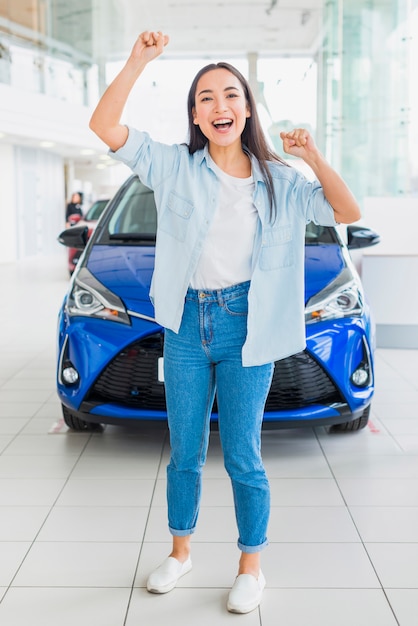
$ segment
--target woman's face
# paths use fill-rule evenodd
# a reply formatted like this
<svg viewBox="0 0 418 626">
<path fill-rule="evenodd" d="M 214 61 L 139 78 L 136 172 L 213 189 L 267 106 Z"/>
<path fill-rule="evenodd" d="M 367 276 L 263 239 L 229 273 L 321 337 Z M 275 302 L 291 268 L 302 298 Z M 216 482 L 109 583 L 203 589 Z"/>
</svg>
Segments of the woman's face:
<svg viewBox="0 0 418 626">
<path fill-rule="evenodd" d="M 198 81 L 195 96 L 195 106 L 193 110 L 193 118 L 194 124 L 198 125 L 210 143 L 223 147 L 227 147 L 241 141 L 241 135 L 244 129 L 246 120 L 251 114 L 241 83 L 237 77 L 226 69 L 220 68 L 206 72 Z"/>
</svg>

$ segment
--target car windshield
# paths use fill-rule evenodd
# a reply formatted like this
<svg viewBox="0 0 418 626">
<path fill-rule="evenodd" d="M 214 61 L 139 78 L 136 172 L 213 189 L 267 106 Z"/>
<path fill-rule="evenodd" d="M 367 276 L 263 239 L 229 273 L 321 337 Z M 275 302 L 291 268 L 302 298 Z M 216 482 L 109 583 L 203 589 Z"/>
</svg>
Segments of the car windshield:
<svg viewBox="0 0 418 626">
<path fill-rule="evenodd" d="M 115 243 L 119 244 L 125 242 L 132 243 L 132 241 L 155 243 L 156 230 L 157 226 L 157 215 L 153 192 L 139 181 L 140 180 L 136 177 L 131 179 L 119 197 L 112 203 L 114 208 L 107 222 L 105 229 L 100 238 L 100 243 Z"/>
<path fill-rule="evenodd" d="M 157 213 L 152 190 L 142 184 L 137 177 L 133 177 L 126 185 L 119 196 L 112 203 L 113 209 L 100 236 L 100 243 L 119 245 L 125 243 L 131 246 L 133 242 L 151 245 L 155 243 L 157 224 Z M 308 223 L 306 230 L 305 241 L 306 245 L 331 244 L 338 243 L 338 238 L 334 228 Z"/>
<path fill-rule="evenodd" d="M 107 199 L 103 200 L 99 200 L 93 203 L 92 205 L 87 212 L 85 218 L 87 220 L 98 220 L 105 208 L 108 203 Z"/>
<path fill-rule="evenodd" d="M 317 225 L 312 222 L 306 225 L 305 240 L 305 244 L 308 245 L 331 244 L 340 243 L 336 232 L 333 227 L 323 226 Z"/>
</svg>

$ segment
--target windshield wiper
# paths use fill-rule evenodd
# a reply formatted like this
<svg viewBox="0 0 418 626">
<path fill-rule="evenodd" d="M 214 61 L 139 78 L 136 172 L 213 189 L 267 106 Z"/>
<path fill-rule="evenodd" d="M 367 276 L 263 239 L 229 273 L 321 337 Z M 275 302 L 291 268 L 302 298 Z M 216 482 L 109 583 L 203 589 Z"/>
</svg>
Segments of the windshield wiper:
<svg viewBox="0 0 418 626">
<path fill-rule="evenodd" d="M 153 233 L 114 233 L 109 235 L 109 240 L 135 241 L 144 241 L 155 242 L 157 236 Z"/>
</svg>

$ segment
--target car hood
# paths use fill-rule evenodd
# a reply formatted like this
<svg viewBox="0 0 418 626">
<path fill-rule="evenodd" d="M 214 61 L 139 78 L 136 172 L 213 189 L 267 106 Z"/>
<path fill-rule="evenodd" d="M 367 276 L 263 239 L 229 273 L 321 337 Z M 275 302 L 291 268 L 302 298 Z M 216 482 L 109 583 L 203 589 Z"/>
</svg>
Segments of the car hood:
<svg viewBox="0 0 418 626">
<path fill-rule="evenodd" d="M 149 298 L 149 291 L 154 264 L 155 250 L 153 246 L 148 247 L 138 246 L 118 246 L 96 245 L 92 247 L 86 263 L 88 269 L 96 278 L 110 290 L 122 299 L 127 309 L 138 310 L 142 313 L 152 316 L 154 311 Z"/>
<path fill-rule="evenodd" d="M 86 262 L 88 268 L 100 282 L 123 300 L 127 308 L 137 310 L 139 305 L 141 312 L 152 315 L 152 306 L 149 299 L 149 291 L 154 263 L 155 250 L 153 246 L 148 247 L 140 246 L 116 246 L 94 245 L 91 250 Z M 337 244 L 328 244 L 324 245 L 307 245 L 305 249 L 305 302 L 336 278 L 346 265 L 341 247 Z"/>
<path fill-rule="evenodd" d="M 338 244 L 328 244 L 324 245 L 309 245 L 305 246 L 305 303 L 314 295 L 322 290 L 333 280 L 339 275 L 346 265 L 342 247 Z"/>
</svg>

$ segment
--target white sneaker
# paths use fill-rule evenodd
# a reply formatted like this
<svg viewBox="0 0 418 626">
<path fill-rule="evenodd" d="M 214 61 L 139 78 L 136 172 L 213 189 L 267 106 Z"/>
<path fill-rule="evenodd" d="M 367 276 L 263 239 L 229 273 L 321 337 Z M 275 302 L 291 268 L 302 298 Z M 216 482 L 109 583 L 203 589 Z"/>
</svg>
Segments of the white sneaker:
<svg viewBox="0 0 418 626">
<path fill-rule="evenodd" d="M 266 581 L 263 574 L 260 569 L 258 579 L 249 574 L 242 574 L 237 577 L 229 595 L 227 606 L 228 611 L 235 613 L 247 613 L 252 611 L 259 606 L 262 596 Z"/>
<path fill-rule="evenodd" d="M 190 557 L 183 563 L 182 563 L 173 557 L 168 557 L 157 569 L 152 572 L 147 581 L 147 590 L 152 593 L 157 593 L 162 594 L 171 591 L 176 585 L 178 580 L 192 569 L 192 563 Z"/>
</svg>

